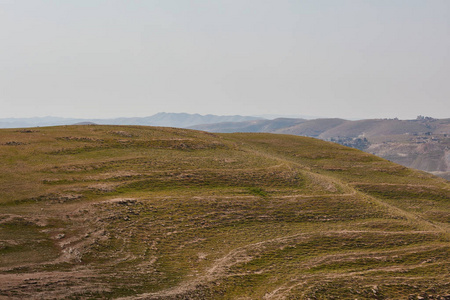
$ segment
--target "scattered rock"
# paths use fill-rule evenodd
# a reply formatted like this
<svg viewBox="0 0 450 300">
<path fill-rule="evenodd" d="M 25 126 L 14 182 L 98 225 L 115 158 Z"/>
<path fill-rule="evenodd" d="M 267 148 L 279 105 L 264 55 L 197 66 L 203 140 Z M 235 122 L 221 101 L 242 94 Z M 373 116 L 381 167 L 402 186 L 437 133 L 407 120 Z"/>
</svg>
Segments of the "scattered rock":
<svg viewBox="0 0 450 300">
<path fill-rule="evenodd" d="M 130 133 L 123 131 L 111 131 L 113 132 L 109 132 L 115 135 L 126 137 L 133 137 L 134 135 Z"/>
<path fill-rule="evenodd" d="M 15 141 L 10 141 L 8 142 L 7 142 L 3 145 L 14 146 L 25 145 L 26 143 Z"/>
<path fill-rule="evenodd" d="M 59 140 L 72 141 L 89 142 L 105 142 L 103 141 L 105 140 L 96 138 L 88 137 L 78 137 L 70 136 L 66 136 L 64 137 L 58 137 L 55 139 Z"/>
<path fill-rule="evenodd" d="M 63 233 L 56 235 L 55 239 L 56 238 L 57 239 L 61 239 L 65 237 L 65 234 L 61 234 Z"/>
</svg>

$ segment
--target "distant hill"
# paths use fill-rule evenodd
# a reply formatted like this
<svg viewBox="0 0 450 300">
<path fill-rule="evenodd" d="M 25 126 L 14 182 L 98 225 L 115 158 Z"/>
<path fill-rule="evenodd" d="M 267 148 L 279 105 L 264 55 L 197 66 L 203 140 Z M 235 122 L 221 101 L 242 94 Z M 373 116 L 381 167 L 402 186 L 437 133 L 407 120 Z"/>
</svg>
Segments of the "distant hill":
<svg viewBox="0 0 450 300">
<path fill-rule="evenodd" d="M 336 127 L 348 122 L 347 120 L 334 118 L 335 119 L 324 119 L 308 120 L 310 121 L 300 123 L 300 124 L 285 128 L 281 128 L 276 132 L 281 133 L 298 135 L 314 137 L 318 137 L 322 134 Z"/>
<path fill-rule="evenodd" d="M 162 112 L 148 117 L 121 118 L 103 119 L 86 119 L 70 118 L 48 117 L 26 118 L 6 118 L 0 119 L 0 128 L 18 128 L 50 126 L 67 125 L 82 123 L 91 123 L 107 125 L 134 125 L 157 126 L 175 127 L 184 128 L 200 124 L 206 124 L 224 122 L 238 122 L 250 120 L 255 120 L 262 119 L 257 117 L 236 115 L 230 116 L 207 115 L 180 113 L 166 113 Z"/>
<path fill-rule="evenodd" d="M 81 122 L 73 124 L 74 125 L 98 125 L 98 124 L 91 122 Z"/>
<path fill-rule="evenodd" d="M 297 119 L 283 119 L 250 121 L 240 122 L 197 125 L 190 128 L 206 131 L 230 133 L 235 132 L 264 132 L 288 134 L 313 137 L 360 149 L 390 160 L 403 165 L 432 173 L 450 180 L 450 119 L 436 119 L 424 117 L 419 117 L 415 120 L 381 119 L 373 119 L 352 121 L 341 119 L 317 119 L 313 120 Z"/>
<path fill-rule="evenodd" d="M 407 168 L 359 150 L 312 138 L 281 134 L 255 133 L 218 134 L 184 129 L 143 126 L 115 126 L 93 125 L 0 130 L 0 299 L 190 299 L 194 300 L 237 299 L 448 299 L 450 266 L 450 182 L 426 173 Z"/>
<path fill-rule="evenodd" d="M 407 120 L 385 119 L 374 119 L 370 120 L 346 121 L 320 134 L 318 137 L 324 139 L 335 137 L 352 137 L 363 136 L 367 137 L 386 136 L 409 134 L 421 134 L 430 133 L 434 134 L 445 133 L 450 133 L 450 119 L 433 119 L 432 121 L 428 120 Z"/>
<path fill-rule="evenodd" d="M 31 127 L 50 126 L 67 125 L 71 125 L 77 123 L 85 122 L 89 122 L 89 120 L 83 119 L 70 118 L 50 117 L 34 117 L 32 118 L 0 118 L 0 128 L 26 128 Z"/>
<path fill-rule="evenodd" d="M 235 122 L 226 122 L 214 124 L 203 124 L 191 126 L 191 129 L 202 130 L 212 132 L 263 132 L 282 133 L 314 137 L 325 139 L 335 137 L 355 137 L 362 136 L 369 137 L 387 135 L 410 134 L 423 134 L 427 133 L 438 134 L 450 134 L 450 119 L 431 119 L 409 120 L 387 119 L 371 119 L 351 121 L 343 119 L 331 118 L 316 119 L 312 120 L 289 118 L 278 118 L 271 120 L 266 120 Z"/>
<path fill-rule="evenodd" d="M 279 118 L 272 120 L 255 120 L 239 122 L 226 122 L 211 124 L 204 124 L 192 126 L 189 128 L 193 129 L 214 132 L 226 133 L 239 132 L 277 132 L 282 129 L 294 126 L 309 121 L 304 119 Z"/>
</svg>

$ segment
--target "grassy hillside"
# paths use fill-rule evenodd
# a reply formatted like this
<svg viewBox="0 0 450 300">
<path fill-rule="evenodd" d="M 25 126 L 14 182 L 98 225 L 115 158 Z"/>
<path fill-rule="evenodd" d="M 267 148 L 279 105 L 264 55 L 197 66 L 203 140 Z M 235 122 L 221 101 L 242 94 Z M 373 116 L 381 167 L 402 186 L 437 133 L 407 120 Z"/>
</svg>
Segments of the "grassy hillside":
<svg viewBox="0 0 450 300">
<path fill-rule="evenodd" d="M 14 129 L 0 130 L 0 297 L 27 298 L 222 299 L 390 299 L 447 296 L 450 289 L 449 275 L 450 183 L 423 172 L 414 171 L 358 150 L 311 138 L 269 134 L 217 134 L 181 129 L 131 126 L 63 126 L 20 130 Z"/>
<path fill-rule="evenodd" d="M 330 140 L 346 146 L 357 148 L 395 162 L 408 167 L 426 171 L 450 180 L 450 119 L 435 119 L 427 117 L 419 117 L 415 120 L 381 119 L 374 119 L 351 121 L 340 119 L 318 119 L 314 120 L 292 119 L 282 119 L 227 123 L 209 124 L 193 126 L 192 128 L 212 132 L 221 132 L 225 133 L 238 132 L 266 132 L 315 137 L 325 140 Z"/>
</svg>

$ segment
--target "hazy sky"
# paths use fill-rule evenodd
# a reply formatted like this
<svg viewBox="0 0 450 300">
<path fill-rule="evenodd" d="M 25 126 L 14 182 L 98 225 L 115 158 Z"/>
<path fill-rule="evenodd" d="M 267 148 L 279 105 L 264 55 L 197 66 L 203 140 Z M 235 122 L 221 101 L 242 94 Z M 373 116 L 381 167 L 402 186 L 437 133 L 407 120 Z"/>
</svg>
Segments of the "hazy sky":
<svg viewBox="0 0 450 300">
<path fill-rule="evenodd" d="M 386 117 L 413 118 L 420 114 L 440 118 L 450 118 L 450 0 L 359 0 L 346 1 L 294 0 L 205 0 L 201 1 L 149 0 L 142 1 L 88 0 L 45 1 L 41 0 L 0 0 L 0 117 L 60 116 L 77 117 L 147 116 L 160 112 L 175 112 L 254 115 L 259 114 L 299 114 L 329 117 L 360 118 Z"/>
</svg>

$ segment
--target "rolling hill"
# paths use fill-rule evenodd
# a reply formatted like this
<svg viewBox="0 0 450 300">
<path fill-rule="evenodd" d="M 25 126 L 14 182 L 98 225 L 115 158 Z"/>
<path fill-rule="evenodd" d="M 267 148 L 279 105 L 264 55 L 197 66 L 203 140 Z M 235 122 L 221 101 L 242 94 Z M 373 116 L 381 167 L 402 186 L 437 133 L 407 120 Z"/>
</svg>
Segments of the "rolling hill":
<svg viewBox="0 0 450 300">
<path fill-rule="evenodd" d="M 391 136 L 407 134 L 450 134 L 450 119 L 436 119 L 424 117 L 413 120 L 383 119 L 367 119 L 354 121 L 335 118 L 326 118 L 309 120 L 303 119 L 292 119 L 280 118 L 272 120 L 254 120 L 238 122 L 224 122 L 212 124 L 203 124 L 191 126 L 192 129 L 202 130 L 212 132 L 221 132 L 225 133 L 240 132 L 262 132 L 281 133 L 315 137 L 322 139 L 326 139 L 336 137 L 346 137 L 348 138 L 362 136 L 369 138 L 381 136 Z"/>
<path fill-rule="evenodd" d="M 286 119 L 264 120 L 197 125 L 190 128 L 195 129 L 212 132 L 222 132 L 226 133 L 237 132 L 265 132 L 314 137 L 352 147 L 374 154 L 405 166 L 429 172 L 450 180 L 450 119 L 436 119 L 425 117 L 419 117 L 415 120 L 381 119 L 373 119 L 353 121 L 338 119 L 317 119 L 313 120 L 295 119 Z"/>
<path fill-rule="evenodd" d="M 450 183 L 422 171 L 412 170 L 359 150 L 312 138 L 280 134 L 254 133 L 219 134 L 183 129 L 155 127 L 86 125 L 20 129 L 1 129 L 0 135 L 0 297 L 11 299 L 37 298 L 68 299 L 114 298 L 125 299 L 437 299 L 448 299 L 450 287 Z"/>
</svg>

